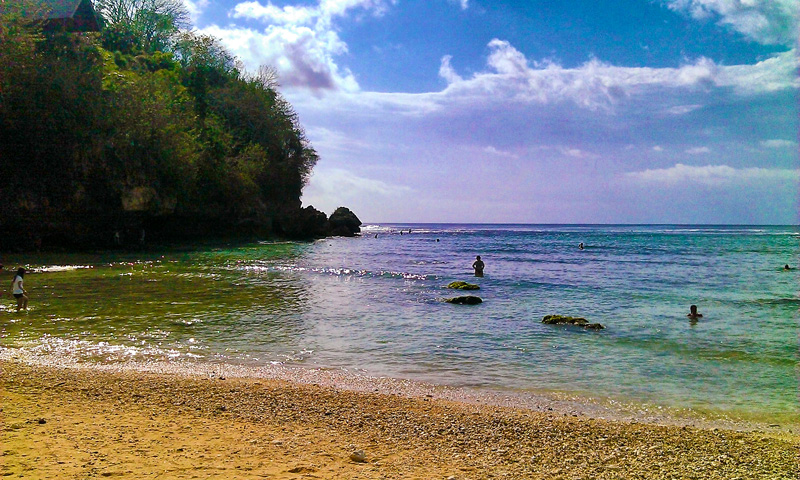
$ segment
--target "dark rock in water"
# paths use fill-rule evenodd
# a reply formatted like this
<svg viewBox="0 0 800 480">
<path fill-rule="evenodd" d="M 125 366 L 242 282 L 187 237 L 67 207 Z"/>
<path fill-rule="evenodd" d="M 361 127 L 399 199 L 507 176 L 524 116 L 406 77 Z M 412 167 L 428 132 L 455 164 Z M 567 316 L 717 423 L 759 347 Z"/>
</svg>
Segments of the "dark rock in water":
<svg viewBox="0 0 800 480">
<path fill-rule="evenodd" d="M 328 221 L 327 217 L 324 213 L 317 210 L 312 206 L 308 206 L 300 209 L 283 211 L 276 219 L 275 227 L 279 234 L 291 239 L 305 239 L 322 238 L 328 235 Z"/>
<path fill-rule="evenodd" d="M 448 303 L 467 305 L 474 305 L 482 303 L 482 298 L 475 296 L 460 296 L 456 297 L 445 300 Z"/>
<path fill-rule="evenodd" d="M 542 323 L 553 325 L 573 325 L 582 327 L 587 329 L 598 330 L 604 329 L 605 327 L 598 323 L 591 323 L 583 317 L 574 317 L 558 315 L 547 315 L 542 318 Z"/>
<path fill-rule="evenodd" d="M 360 231 L 361 222 L 355 214 L 345 207 L 340 207 L 328 218 L 324 213 L 317 210 L 312 206 L 302 208 L 286 209 L 277 216 L 274 225 L 277 234 L 290 239 L 311 239 L 338 236 L 352 237 Z"/>
<path fill-rule="evenodd" d="M 447 285 L 447 288 L 453 289 L 470 290 L 476 290 L 480 289 L 480 286 L 462 281 L 454 281 Z"/>
<path fill-rule="evenodd" d="M 329 230 L 329 235 L 336 236 L 351 236 L 351 237 L 360 232 L 360 227 L 362 223 L 354 213 L 345 207 L 338 207 L 328 220 Z"/>
<path fill-rule="evenodd" d="M 598 330 L 605 329 L 605 328 L 602 324 L 598 323 L 590 323 L 583 326 L 584 328 L 594 330 Z"/>
</svg>

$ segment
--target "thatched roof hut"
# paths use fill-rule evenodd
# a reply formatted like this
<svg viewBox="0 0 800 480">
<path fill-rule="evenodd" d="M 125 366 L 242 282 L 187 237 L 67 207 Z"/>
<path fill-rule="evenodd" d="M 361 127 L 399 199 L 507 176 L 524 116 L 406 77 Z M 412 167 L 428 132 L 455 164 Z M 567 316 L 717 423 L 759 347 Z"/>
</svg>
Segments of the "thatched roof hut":
<svg viewBox="0 0 800 480">
<path fill-rule="evenodd" d="M 100 28 L 97 15 L 92 4 L 92 0 L 43 0 L 43 3 L 49 10 L 46 21 L 44 25 L 44 29 L 50 31 L 56 30 L 72 32 L 100 31 Z"/>
</svg>

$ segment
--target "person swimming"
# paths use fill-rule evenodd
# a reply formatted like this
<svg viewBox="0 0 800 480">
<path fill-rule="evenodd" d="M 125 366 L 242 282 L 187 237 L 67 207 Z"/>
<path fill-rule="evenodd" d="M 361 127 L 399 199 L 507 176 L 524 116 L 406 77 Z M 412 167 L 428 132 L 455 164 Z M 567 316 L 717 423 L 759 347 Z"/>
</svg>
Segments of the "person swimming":
<svg viewBox="0 0 800 480">
<path fill-rule="evenodd" d="M 696 305 L 691 305 L 690 308 L 690 312 L 691 313 L 687 314 L 687 317 L 693 320 L 696 319 L 701 318 L 704 316 L 702 314 L 698 313 Z"/>
</svg>

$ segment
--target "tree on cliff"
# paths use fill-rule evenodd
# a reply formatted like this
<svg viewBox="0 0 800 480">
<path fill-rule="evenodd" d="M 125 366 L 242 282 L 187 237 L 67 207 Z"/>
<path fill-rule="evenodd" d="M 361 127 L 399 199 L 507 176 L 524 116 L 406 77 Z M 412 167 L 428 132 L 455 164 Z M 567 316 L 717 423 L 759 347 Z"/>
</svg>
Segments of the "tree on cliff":
<svg viewBox="0 0 800 480">
<path fill-rule="evenodd" d="M 95 7 L 102 17 L 104 25 L 103 32 L 103 42 L 105 47 L 114 50 L 119 50 L 125 53 L 134 53 L 137 46 L 148 52 L 163 51 L 169 48 L 173 37 L 181 30 L 190 27 L 189 12 L 181 0 L 96 0 Z"/>
<path fill-rule="evenodd" d="M 146 227 L 149 238 L 190 236 L 246 228 L 267 234 L 286 212 L 300 211 L 300 193 L 318 159 L 289 103 L 279 94 L 273 75 L 268 68 L 249 76 L 215 38 L 177 31 L 185 17 L 174 0 L 106 0 L 100 4 L 106 28 L 119 27 L 99 34 L 42 31 L 44 10 L 38 3 L 22 1 L 17 8 L 0 9 L 0 168 L 4 173 L 4 201 L 0 203 L 0 227 L 22 241 L 87 246 L 107 244 L 118 230 L 131 235 Z"/>
</svg>

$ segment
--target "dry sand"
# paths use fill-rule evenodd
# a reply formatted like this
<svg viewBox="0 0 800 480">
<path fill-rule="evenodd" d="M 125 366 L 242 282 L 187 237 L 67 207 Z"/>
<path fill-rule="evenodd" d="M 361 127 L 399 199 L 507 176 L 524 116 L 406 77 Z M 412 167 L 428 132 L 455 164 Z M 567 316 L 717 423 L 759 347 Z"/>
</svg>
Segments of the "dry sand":
<svg viewBox="0 0 800 480">
<path fill-rule="evenodd" d="M 111 478 L 286 479 L 317 478 L 362 479 L 472 479 L 495 478 L 546 479 L 800 479 L 800 435 L 786 433 L 750 432 L 634 423 L 502 407 L 491 407 L 439 399 L 353 391 L 269 379 L 157 373 L 40 366 L 2 360 L 2 475 L 12 478 L 59 479 Z"/>
</svg>

